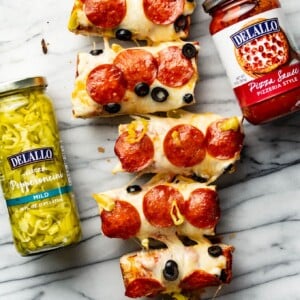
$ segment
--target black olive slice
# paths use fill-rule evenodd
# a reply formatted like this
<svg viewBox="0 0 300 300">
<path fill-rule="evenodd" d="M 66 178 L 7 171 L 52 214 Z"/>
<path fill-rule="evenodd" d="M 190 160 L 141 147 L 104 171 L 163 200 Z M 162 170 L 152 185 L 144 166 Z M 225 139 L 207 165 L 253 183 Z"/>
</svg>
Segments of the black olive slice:
<svg viewBox="0 0 300 300">
<path fill-rule="evenodd" d="M 196 47 L 192 44 L 191 43 L 187 43 L 183 46 L 182 51 L 183 55 L 187 58 L 189 59 L 193 58 L 197 55 L 197 51 Z"/>
<path fill-rule="evenodd" d="M 152 89 L 151 94 L 152 99 L 157 102 L 162 102 L 166 101 L 169 95 L 168 91 L 165 89 L 161 87 L 156 87 Z"/>
<path fill-rule="evenodd" d="M 120 111 L 121 107 L 121 105 L 117 103 L 109 103 L 105 105 L 104 106 L 104 110 L 109 113 L 116 113 Z"/>
<path fill-rule="evenodd" d="M 117 39 L 125 41 L 128 41 L 132 39 L 132 34 L 129 30 L 125 29 L 118 29 L 115 34 Z"/>
<path fill-rule="evenodd" d="M 187 0 L 187 2 L 194 2 L 194 0 Z"/>
<path fill-rule="evenodd" d="M 103 50 L 101 49 L 94 49 L 89 52 L 90 54 L 95 56 L 99 55 L 103 53 Z"/>
<path fill-rule="evenodd" d="M 134 91 L 138 96 L 143 97 L 147 95 L 148 95 L 148 94 L 150 90 L 149 85 L 147 83 L 141 82 L 139 83 L 137 83 L 134 89 Z"/>
<path fill-rule="evenodd" d="M 142 190 L 141 186 L 137 185 L 131 185 L 126 188 L 128 189 L 126 189 L 128 193 L 132 193 L 139 192 Z"/>
<path fill-rule="evenodd" d="M 192 103 L 194 98 L 192 94 L 188 93 L 189 94 L 185 94 L 183 98 L 184 102 L 187 103 Z"/>
<path fill-rule="evenodd" d="M 165 264 L 165 266 L 163 270 L 163 275 L 165 279 L 169 281 L 173 281 L 177 279 L 179 274 L 178 267 L 177 263 L 173 260 L 168 260 Z"/>
<path fill-rule="evenodd" d="M 174 25 L 175 32 L 178 32 L 182 30 L 186 30 L 185 29 L 188 23 L 187 18 L 186 16 L 182 15 L 181 15 L 175 20 Z"/>
<path fill-rule="evenodd" d="M 203 183 L 207 182 L 208 179 L 197 175 L 195 174 L 194 174 L 190 177 L 192 177 L 192 179 L 198 182 Z"/>
<path fill-rule="evenodd" d="M 208 252 L 210 256 L 214 257 L 218 257 L 222 255 L 223 253 L 222 249 L 221 247 L 217 245 L 212 245 L 214 246 L 210 246 L 208 249 Z"/>
</svg>

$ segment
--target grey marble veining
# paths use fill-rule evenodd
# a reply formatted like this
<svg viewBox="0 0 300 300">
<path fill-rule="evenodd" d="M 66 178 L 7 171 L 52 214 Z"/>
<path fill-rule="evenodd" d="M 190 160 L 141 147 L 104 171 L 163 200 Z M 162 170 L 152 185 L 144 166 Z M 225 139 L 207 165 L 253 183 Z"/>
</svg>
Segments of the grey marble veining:
<svg viewBox="0 0 300 300">
<path fill-rule="evenodd" d="M 118 262 L 120 255 L 139 248 L 135 242 L 109 239 L 101 235 L 97 207 L 90 194 L 127 184 L 132 177 L 126 174 L 112 175 L 111 171 L 117 162 L 113 150 L 118 124 L 127 121 L 126 117 L 100 120 L 77 120 L 72 117 L 70 97 L 73 86 L 77 52 L 90 50 L 95 42 L 100 48 L 102 44 L 100 39 L 77 36 L 67 31 L 67 24 L 73 1 L 33 0 L 29 2 L 18 0 L 0 0 L 0 82 L 38 75 L 46 76 L 49 84 L 47 91 L 54 101 L 55 108 L 72 178 L 82 223 L 83 240 L 76 246 L 25 258 L 18 255 L 13 246 L 7 212 L 3 197 L 0 202 L 0 300 L 50 300 L 54 299 L 91 300 L 126 300 Z M 232 284 L 223 287 L 216 299 L 225 300 L 300 300 L 300 128 L 300 113 L 282 119 L 262 126 L 254 126 L 245 122 L 245 146 L 235 174 L 225 175 L 218 180 L 219 193 L 222 213 L 216 232 L 225 242 L 235 246 Z M 193 17 L 190 40 L 199 40 L 201 48 L 199 55 L 200 80 L 196 88 L 198 103 L 188 110 L 202 112 L 211 111 L 227 116 L 241 113 L 212 40 L 208 32 L 209 16 L 205 14 L 199 4 Z M 296 42 L 300 47 L 300 2 L 296 0 L 281 0 L 282 4 Z M 203 299 L 211 299 L 216 289 L 207 289 Z M 43 37 L 48 45 L 48 54 L 43 54 L 41 44 Z M 98 147 L 105 147 L 104 153 L 98 152 Z"/>
</svg>

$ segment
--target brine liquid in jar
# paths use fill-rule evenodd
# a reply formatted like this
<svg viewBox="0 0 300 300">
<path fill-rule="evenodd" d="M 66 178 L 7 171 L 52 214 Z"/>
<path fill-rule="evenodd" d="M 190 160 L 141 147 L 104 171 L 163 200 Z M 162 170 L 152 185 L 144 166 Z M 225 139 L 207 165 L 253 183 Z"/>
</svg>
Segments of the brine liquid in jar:
<svg viewBox="0 0 300 300">
<path fill-rule="evenodd" d="M 22 80 L 0 84 L 0 170 L 2 191 L 7 205 L 15 247 L 21 255 L 29 255 L 77 243 L 81 237 L 81 231 L 80 222 L 69 175 L 62 150 L 56 119 L 50 98 L 45 94 L 46 80 L 42 77 L 35 77 Z"/>
<path fill-rule="evenodd" d="M 252 124 L 261 124 L 300 110 L 300 59 L 294 42 L 289 32 L 285 16 L 278 0 L 206 0 L 203 4 L 204 9 L 212 16 L 210 31 L 242 111 L 245 118 Z"/>
</svg>

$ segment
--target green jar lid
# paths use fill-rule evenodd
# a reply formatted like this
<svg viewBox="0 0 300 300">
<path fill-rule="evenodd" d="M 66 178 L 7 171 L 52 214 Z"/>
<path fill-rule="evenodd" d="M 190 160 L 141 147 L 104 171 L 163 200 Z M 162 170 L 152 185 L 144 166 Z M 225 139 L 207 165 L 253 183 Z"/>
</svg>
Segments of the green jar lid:
<svg viewBox="0 0 300 300">
<path fill-rule="evenodd" d="M 47 87 L 47 83 L 46 78 L 41 76 L 36 76 L 38 77 L 31 77 L 15 81 L 11 81 L 0 83 L 0 97 L 8 94 L 12 94 L 26 89 L 33 88 L 43 88 Z"/>
<path fill-rule="evenodd" d="M 219 5 L 224 3 L 228 1 L 229 0 L 205 0 L 203 4 L 202 5 L 204 9 L 205 12 L 208 13 L 214 8 Z"/>
</svg>

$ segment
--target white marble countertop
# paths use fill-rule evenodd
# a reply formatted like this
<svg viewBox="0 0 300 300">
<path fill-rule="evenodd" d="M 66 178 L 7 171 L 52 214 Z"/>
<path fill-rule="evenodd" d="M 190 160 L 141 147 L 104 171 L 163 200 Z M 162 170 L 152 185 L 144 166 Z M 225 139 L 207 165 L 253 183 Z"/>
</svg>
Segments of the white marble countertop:
<svg viewBox="0 0 300 300">
<path fill-rule="evenodd" d="M 70 169 L 82 223 L 83 239 L 78 245 L 30 257 L 20 257 L 13 245 L 7 211 L 3 197 L 0 203 L 0 299 L 11 300 L 85 299 L 116 300 L 126 299 L 118 263 L 119 256 L 138 247 L 133 241 L 124 241 L 103 237 L 100 232 L 100 221 L 96 204 L 90 194 L 126 184 L 131 177 L 125 174 L 112 175 L 111 171 L 117 160 L 113 153 L 113 146 L 117 133 L 117 125 L 123 118 L 99 120 L 81 120 L 72 118 L 70 98 L 74 80 L 76 52 L 90 50 L 95 39 L 74 35 L 67 30 L 67 24 L 73 1 L 42 0 L 0 0 L 0 82 L 38 75 L 47 77 L 49 85 L 47 92 L 53 99 Z M 300 299 L 300 113 L 296 114 L 263 126 L 255 126 L 245 123 L 245 146 L 235 174 L 223 176 L 218 182 L 222 213 L 217 232 L 225 242 L 234 245 L 233 279 L 231 284 L 222 289 L 217 299 L 224 300 L 254 300 L 278 299 L 293 300 Z M 210 111 L 227 116 L 241 114 L 208 31 L 209 18 L 199 4 L 194 15 L 190 39 L 200 41 L 201 49 L 199 55 L 200 79 L 196 89 L 198 102 L 192 109 L 199 112 Z M 300 47 L 300 0 L 281 0 L 282 5 L 290 24 L 290 29 Z M 48 54 L 43 54 L 41 44 L 43 37 L 48 45 Z M 105 153 L 98 153 L 98 147 L 105 147 Z M 208 292 L 207 300 L 213 295 L 214 290 Z M 96 46 L 102 46 L 99 38 Z"/>
</svg>

